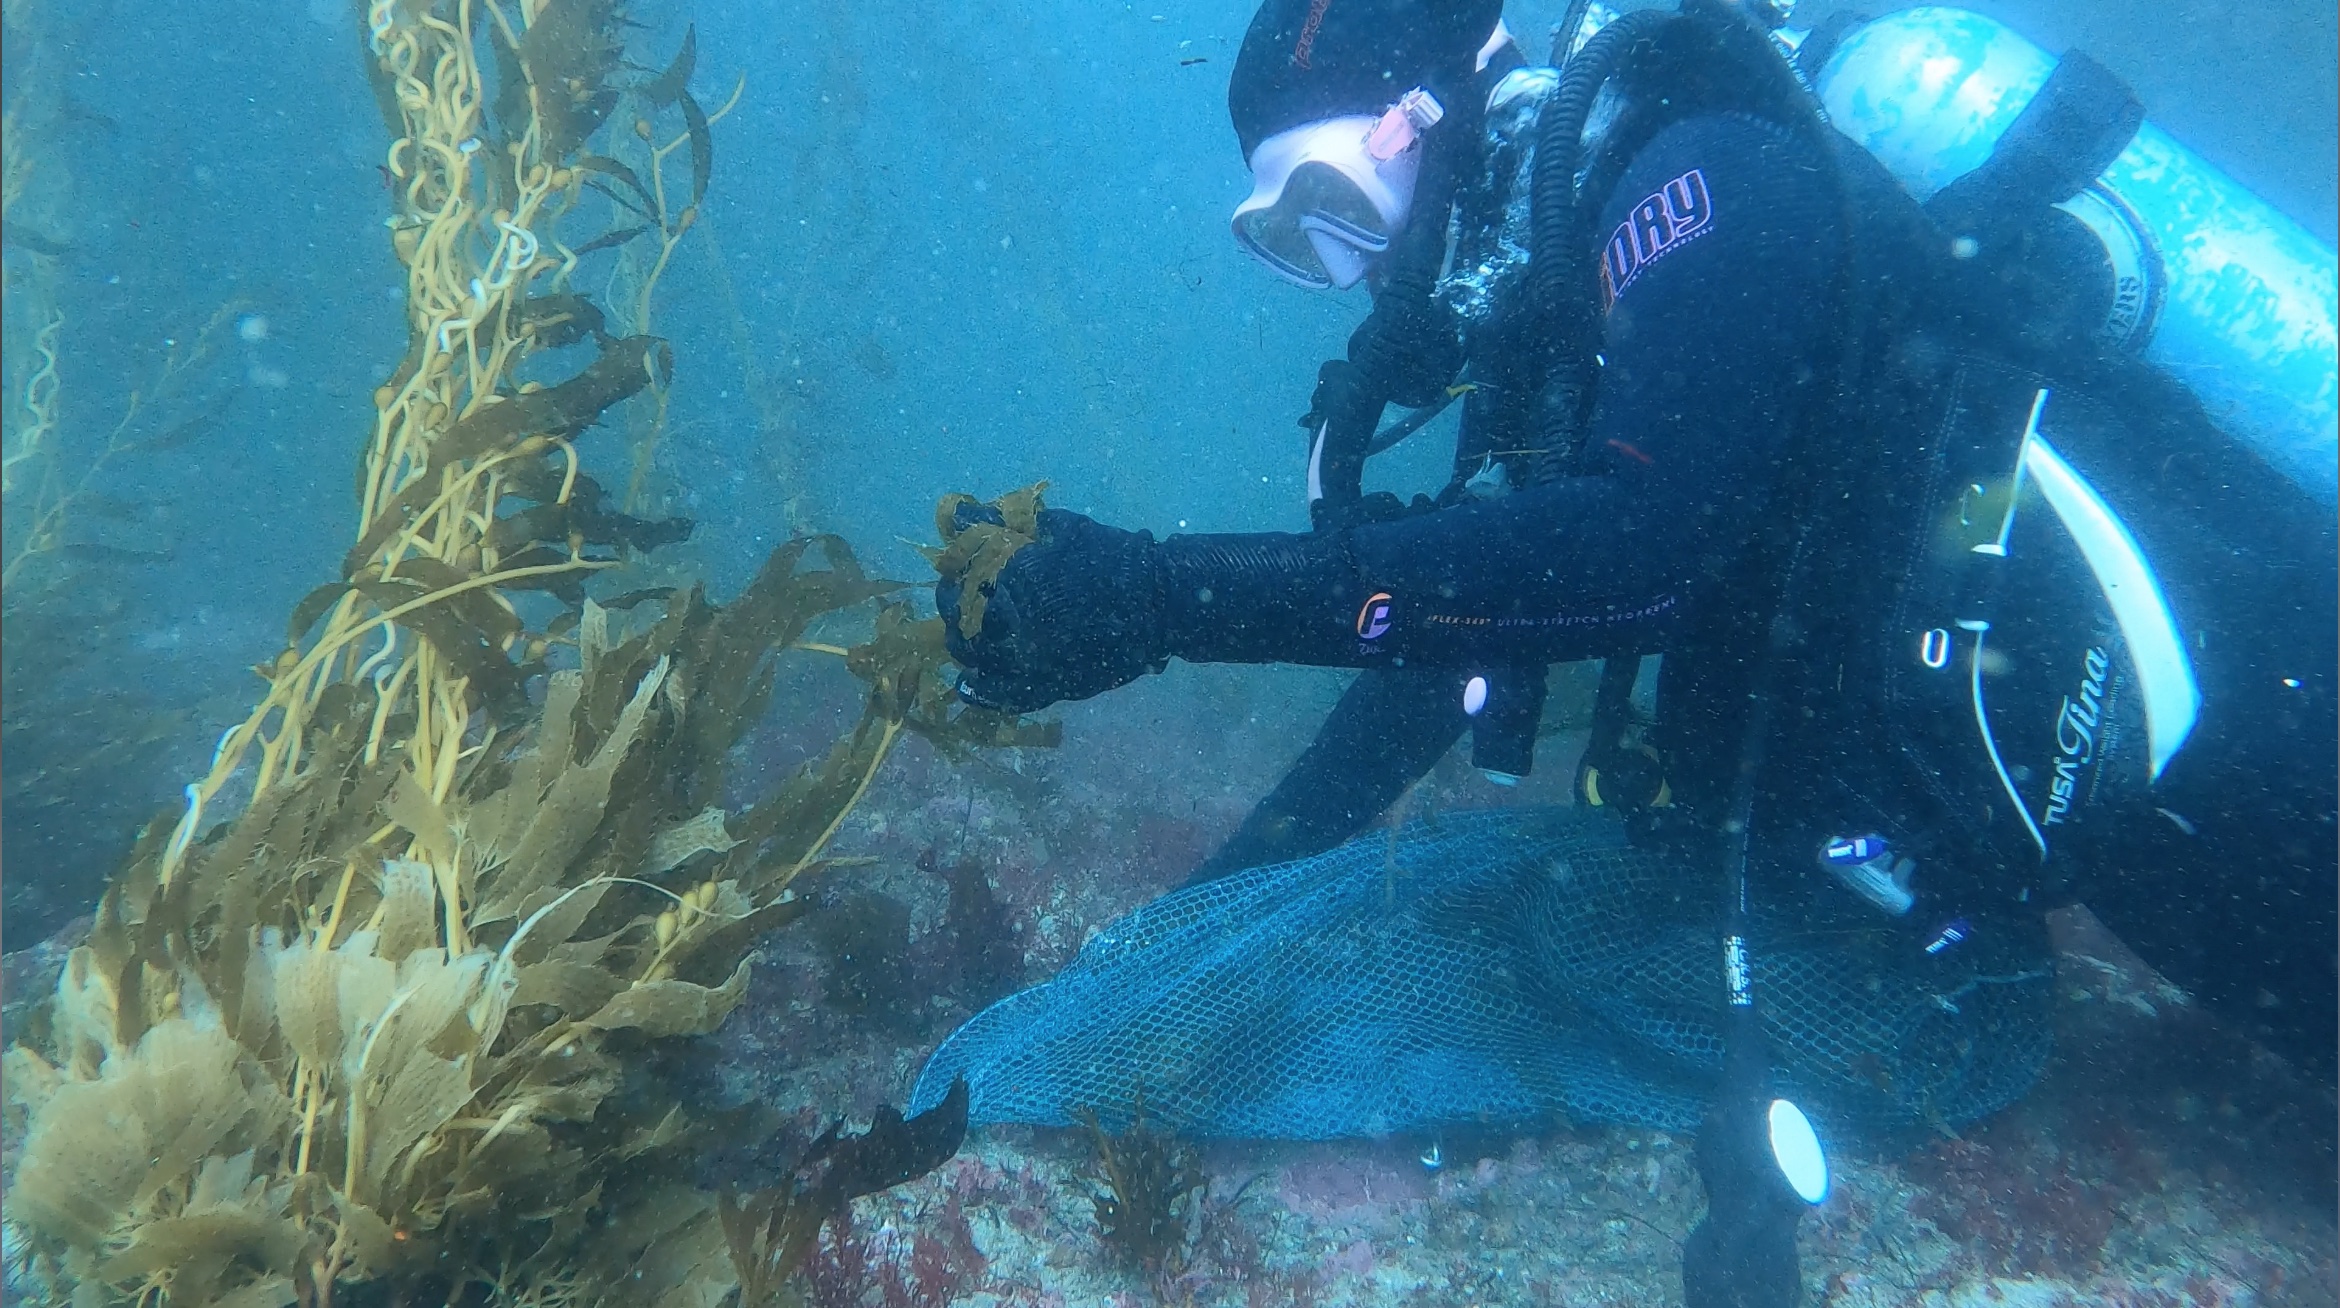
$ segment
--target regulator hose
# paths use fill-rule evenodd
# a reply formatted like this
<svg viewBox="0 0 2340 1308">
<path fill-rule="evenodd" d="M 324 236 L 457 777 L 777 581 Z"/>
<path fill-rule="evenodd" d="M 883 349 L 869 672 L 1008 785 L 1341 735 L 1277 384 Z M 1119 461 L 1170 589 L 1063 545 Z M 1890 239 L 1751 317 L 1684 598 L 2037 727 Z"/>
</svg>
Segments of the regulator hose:
<svg viewBox="0 0 2340 1308">
<path fill-rule="evenodd" d="M 1374 310 L 1351 340 L 1349 358 L 1382 385 L 1392 376 L 1409 370 L 1402 360 L 1427 353 L 1449 353 L 1452 348 L 1443 340 L 1424 339 L 1427 334 L 1451 336 L 1456 329 L 1451 315 L 1434 303 L 1433 294 L 1446 254 L 1447 220 L 1460 181 L 1461 153 L 1468 149 L 1479 115 L 1469 113 L 1466 101 L 1425 134 L 1412 218 L 1398 235 L 1389 254 L 1386 274 L 1376 292 Z"/>
<path fill-rule="evenodd" d="M 1549 67 L 1563 68 L 1567 59 L 1573 51 L 1576 39 L 1590 10 L 1592 0 L 1571 0 L 1560 22 L 1552 29 L 1553 47 Z"/>
<path fill-rule="evenodd" d="M 1594 288 L 1577 178 L 1582 162 L 1582 136 L 1593 105 L 1626 51 L 1678 19 L 1672 12 L 1652 9 L 1629 12 L 1606 25 L 1570 58 L 1575 29 L 1556 32 L 1552 63 L 1561 69 L 1560 81 L 1539 114 L 1530 192 L 1530 302 L 1544 322 L 1546 365 L 1535 425 L 1545 449 L 1573 452 L 1575 432 L 1590 393 Z"/>
</svg>

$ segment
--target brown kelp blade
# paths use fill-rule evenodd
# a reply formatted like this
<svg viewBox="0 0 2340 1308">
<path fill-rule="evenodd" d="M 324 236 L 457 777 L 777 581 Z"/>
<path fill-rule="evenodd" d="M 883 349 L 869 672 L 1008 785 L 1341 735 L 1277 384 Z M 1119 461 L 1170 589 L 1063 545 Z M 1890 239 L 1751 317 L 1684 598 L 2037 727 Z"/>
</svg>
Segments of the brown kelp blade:
<svg viewBox="0 0 2340 1308">
<path fill-rule="evenodd" d="M 464 614 L 441 600 L 414 606 L 399 617 L 396 622 L 422 637 L 482 694 L 490 711 L 500 718 L 515 718 L 527 712 L 524 675 L 504 652 L 497 640 Z M 399 579 L 386 580 L 353 580 L 352 587 L 384 611 L 398 610 L 435 593 L 416 583 Z"/>
<path fill-rule="evenodd" d="M 632 168 L 620 161 L 604 155 L 586 154 L 576 158 L 576 167 L 610 177 L 627 187 L 635 198 L 627 199 L 611 194 L 611 198 L 634 208 L 645 216 L 655 218 L 657 206 L 649 190 Z"/>
<path fill-rule="evenodd" d="M 598 338 L 604 334 L 604 318 L 601 310 L 582 295 L 566 292 L 529 297 L 521 315 L 521 331 L 534 337 L 539 346 L 550 348 L 563 347 L 591 337 Z M 574 253 L 583 254 L 597 245 L 590 244 Z"/>
<path fill-rule="evenodd" d="M 549 0 L 520 40 L 519 56 L 531 88 L 538 120 L 549 153 L 563 157 L 578 148 L 600 125 L 615 104 L 618 93 L 611 81 L 622 65 L 622 43 L 616 35 L 619 22 L 617 0 Z"/>
<path fill-rule="evenodd" d="M 217 399 L 208 409 L 168 427 L 158 434 L 129 446 L 128 451 L 138 453 L 158 453 L 176 450 L 217 433 L 227 425 L 228 411 L 234 400 L 234 392 Z"/>
<path fill-rule="evenodd" d="M 507 448 L 532 435 L 571 436 L 591 425 L 602 411 L 648 386 L 654 368 L 661 377 L 672 376 L 671 351 L 663 339 L 638 335 L 611 342 L 593 362 L 574 377 L 545 389 L 510 396 L 471 412 L 431 445 L 429 468 L 401 491 L 344 559 L 343 575 L 354 577 L 437 493 L 440 473 L 453 464 Z"/>
<path fill-rule="evenodd" d="M 676 56 L 666 69 L 654 79 L 643 86 L 638 93 L 653 108 L 669 107 L 685 90 L 695 67 L 696 51 L 695 24 L 687 26 L 684 41 Z"/>
<path fill-rule="evenodd" d="M 959 510 L 978 501 L 962 492 L 944 496 L 937 506 L 937 528 L 944 544 L 925 553 L 943 581 L 960 586 L 960 630 L 970 640 L 980 635 L 990 587 L 1015 553 L 1037 537 L 1037 516 L 1044 507 L 1043 495 L 1048 484 L 1044 481 L 999 497 L 989 505 L 1000 521 L 977 520 L 961 526 Z"/>
<path fill-rule="evenodd" d="M 490 533 L 489 542 L 501 550 L 516 550 L 534 543 L 558 544 L 575 539 L 589 546 L 621 547 L 641 554 L 688 538 L 695 524 L 689 519 L 646 519 L 593 507 L 585 507 L 573 502 L 544 504 L 498 519 Z"/>
<path fill-rule="evenodd" d="M 880 1105 L 868 1132 L 846 1137 L 834 1126 L 814 1143 L 781 1186 L 743 1196 L 726 1190 L 718 1199 L 718 1214 L 745 1308 L 784 1303 L 781 1286 L 802 1261 L 824 1221 L 843 1215 L 852 1200 L 927 1174 L 955 1155 L 964 1139 L 969 1094 L 963 1079 L 955 1081 L 943 1100 L 928 1112 L 906 1119 L 890 1106 Z"/>
<path fill-rule="evenodd" d="M 693 174 L 692 199 L 688 212 L 694 211 L 703 198 L 709 181 L 712 163 L 712 137 L 706 115 L 693 97 L 685 92 L 680 95 L 680 102 L 690 139 Z"/>
<path fill-rule="evenodd" d="M 620 246 L 645 234 L 653 229 L 653 224 L 638 224 L 628 227 L 612 230 L 575 248 L 572 253 L 579 257 L 605 249 Z"/>
<path fill-rule="evenodd" d="M 688 724 L 699 759 L 711 762 L 729 749 L 745 725 L 760 717 L 772 692 L 774 670 L 769 661 L 771 654 L 796 643 L 815 619 L 899 590 L 904 583 L 869 578 L 841 537 L 821 536 L 795 539 L 774 552 L 752 582 L 731 604 L 707 616 L 693 639 L 694 662 L 704 669 L 710 711 Z M 827 568 L 806 568 L 804 563 L 817 550 Z"/>
<path fill-rule="evenodd" d="M 958 756 L 973 748 L 1027 747 L 1052 748 L 1061 743 L 1062 723 L 1032 721 L 962 703 L 941 671 L 950 661 L 942 618 L 916 619 L 907 603 L 888 601 L 880 604 L 871 640 L 847 653 L 847 668 L 870 685 L 889 687 L 895 697 L 891 709 L 901 717 L 903 727 L 924 737 L 947 756 Z"/>
<path fill-rule="evenodd" d="M 889 1105 L 879 1104 L 870 1130 L 860 1135 L 839 1137 L 834 1127 L 817 1142 L 797 1170 L 799 1178 L 819 1177 L 811 1184 L 845 1202 L 886 1189 L 930 1172 L 955 1155 L 964 1139 L 970 1095 L 964 1078 L 955 1079 L 943 1099 L 928 1111 L 905 1119 Z"/>
</svg>

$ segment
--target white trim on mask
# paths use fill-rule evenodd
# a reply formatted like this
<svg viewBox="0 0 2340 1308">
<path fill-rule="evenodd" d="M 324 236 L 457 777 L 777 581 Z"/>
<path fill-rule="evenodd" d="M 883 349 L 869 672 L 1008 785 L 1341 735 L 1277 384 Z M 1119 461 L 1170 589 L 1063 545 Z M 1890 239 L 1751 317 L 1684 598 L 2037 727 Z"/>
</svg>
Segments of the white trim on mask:
<svg viewBox="0 0 2340 1308">
<path fill-rule="evenodd" d="M 1408 218 L 1421 155 L 1411 139 L 1388 158 L 1377 161 L 1369 142 L 1394 107 L 1383 115 L 1347 115 L 1294 127 L 1263 140 L 1251 155 L 1254 190 L 1234 211 L 1230 226 L 1239 244 L 1284 279 L 1311 289 L 1346 289 L 1361 280 Z M 1420 93 L 1421 106 L 1409 114 L 1420 127 L 1436 121 L 1441 109 L 1427 93 Z"/>
</svg>

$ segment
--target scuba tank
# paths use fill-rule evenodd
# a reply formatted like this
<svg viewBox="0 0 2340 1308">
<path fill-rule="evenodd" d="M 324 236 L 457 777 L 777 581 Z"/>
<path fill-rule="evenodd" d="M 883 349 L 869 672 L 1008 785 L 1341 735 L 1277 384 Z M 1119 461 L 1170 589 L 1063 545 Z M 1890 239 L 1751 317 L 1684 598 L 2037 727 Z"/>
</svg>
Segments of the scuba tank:
<svg viewBox="0 0 2340 1308">
<path fill-rule="evenodd" d="M 2108 279 L 2099 341 L 2139 357 L 2188 389 L 2217 425 L 2330 509 L 2340 497 L 2339 395 L 2335 359 L 2340 283 L 2333 250 L 2150 123 L 2138 123 L 2117 154 L 2078 194 L 2054 204 L 2096 239 Z M 1922 203 L 2007 158 L 2010 133 L 2057 116 L 2044 89 L 2086 56 L 2058 60 L 1991 18 L 1953 8 L 1923 7 L 1897 12 L 1852 29 L 1824 52 L 1812 82 L 1835 126 L 1877 159 Z M 1972 241 L 1960 241 L 1952 255 L 1972 255 Z"/>
<path fill-rule="evenodd" d="M 1796 58 L 1836 128 L 1922 204 L 1947 264 L 1985 293 L 1948 309 L 1993 316 L 1913 321 L 1858 390 L 1869 428 L 1894 434 L 1811 470 L 1835 497 L 1832 526 L 1862 548 L 1814 551 L 1787 586 L 1808 597 L 1805 691 L 1822 727 L 1778 756 L 1812 765 L 1781 778 L 1766 850 L 1846 876 L 1872 831 L 1919 858 L 1913 925 L 1944 923 L 1924 947 L 1930 957 L 1987 944 L 2011 923 L 2008 904 L 2082 902 L 2163 974 L 2320 1080 L 2331 1077 L 2335 681 L 2336 323 L 2335 253 L 2151 124 L 2117 80 L 2078 51 L 2056 60 L 1995 21 L 1951 8 L 1919 8 L 1802 41 Z M 2000 272 L 2040 254 L 2041 273 L 2095 286 L 2059 305 Z M 1826 712 L 1844 686 L 1868 701 Z M 1821 767 L 1829 758 L 1859 761 L 1842 779 Z M 2075 311 L 2043 327 L 2040 309 Z"/>
</svg>

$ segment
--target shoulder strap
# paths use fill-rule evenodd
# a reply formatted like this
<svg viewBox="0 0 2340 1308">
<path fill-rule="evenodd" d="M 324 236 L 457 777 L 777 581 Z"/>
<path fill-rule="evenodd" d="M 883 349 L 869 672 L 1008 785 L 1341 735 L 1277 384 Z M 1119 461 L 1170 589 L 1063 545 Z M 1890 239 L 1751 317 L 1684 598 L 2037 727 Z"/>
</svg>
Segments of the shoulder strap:
<svg viewBox="0 0 2340 1308">
<path fill-rule="evenodd" d="M 2040 208 L 2072 198 L 2090 183 L 2126 148 L 2144 119 L 2142 105 L 2127 85 L 2085 52 L 2067 50 L 2047 80 L 2000 139 L 1986 163 L 1943 189 L 1926 206 L 1939 218 Z"/>
<path fill-rule="evenodd" d="M 1845 36 L 1873 19 L 1874 15 L 1854 10 L 1845 10 L 1831 14 L 1814 28 L 1798 46 L 1794 62 L 1799 74 L 1809 83 L 1815 83 Z"/>
</svg>

